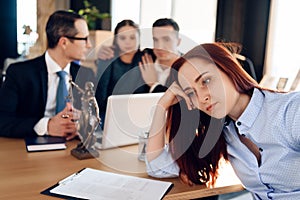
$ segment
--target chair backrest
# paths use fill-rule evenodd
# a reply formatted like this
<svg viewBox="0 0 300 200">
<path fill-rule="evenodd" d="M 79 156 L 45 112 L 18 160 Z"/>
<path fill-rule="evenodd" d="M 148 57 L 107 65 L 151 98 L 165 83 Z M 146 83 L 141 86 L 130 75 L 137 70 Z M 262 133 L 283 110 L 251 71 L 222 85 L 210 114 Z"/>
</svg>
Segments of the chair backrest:
<svg viewBox="0 0 300 200">
<path fill-rule="evenodd" d="M 235 54 L 235 56 L 240 62 L 243 67 L 247 72 L 248 73 L 249 73 L 251 77 L 257 81 L 257 78 L 254 65 L 252 61 L 248 58 L 240 54 Z"/>
<path fill-rule="evenodd" d="M 5 76 L 1 73 L 3 72 L 1 72 L 0 77 L 0 89 L 2 86 L 2 84 L 4 81 Z"/>
</svg>

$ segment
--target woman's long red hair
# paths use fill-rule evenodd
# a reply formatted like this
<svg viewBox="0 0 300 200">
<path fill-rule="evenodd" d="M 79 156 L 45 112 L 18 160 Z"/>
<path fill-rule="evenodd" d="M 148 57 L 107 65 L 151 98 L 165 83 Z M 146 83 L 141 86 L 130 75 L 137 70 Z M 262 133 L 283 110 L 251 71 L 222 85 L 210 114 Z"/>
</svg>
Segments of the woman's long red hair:
<svg viewBox="0 0 300 200">
<path fill-rule="evenodd" d="M 227 160 L 228 156 L 226 148 L 226 143 L 223 132 L 220 135 L 212 149 L 205 157 L 199 159 L 199 152 L 212 120 L 216 123 L 222 123 L 225 121 L 214 119 L 199 110 L 189 111 L 183 100 L 169 109 L 167 130 L 169 133 L 170 148 L 172 155 L 179 165 L 181 172 L 185 173 L 193 183 L 200 184 L 206 183 L 211 180 L 213 185 L 217 177 L 217 172 L 219 160 L 223 157 Z M 175 61 L 172 67 L 172 71 L 170 77 L 171 81 L 176 81 L 178 84 L 178 72 L 182 65 L 190 59 L 195 58 L 204 59 L 211 62 L 214 62 L 216 66 L 228 76 L 231 78 L 237 91 L 251 96 L 254 88 L 260 88 L 258 84 L 241 66 L 234 56 L 233 48 L 229 45 L 224 43 L 207 43 L 195 47 L 184 55 L 184 56 Z"/>
</svg>

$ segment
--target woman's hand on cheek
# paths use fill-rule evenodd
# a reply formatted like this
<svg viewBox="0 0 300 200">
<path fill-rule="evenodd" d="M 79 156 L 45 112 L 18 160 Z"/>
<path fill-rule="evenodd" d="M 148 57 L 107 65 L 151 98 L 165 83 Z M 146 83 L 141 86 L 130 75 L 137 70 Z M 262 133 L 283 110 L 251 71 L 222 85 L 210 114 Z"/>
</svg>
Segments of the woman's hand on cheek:
<svg viewBox="0 0 300 200">
<path fill-rule="evenodd" d="M 165 95 L 161 98 L 160 102 L 165 109 L 166 109 L 171 106 L 177 103 L 183 99 L 184 99 L 186 103 L 189 110 L 191 110 L 193 109 L 191 100 L 190 99 L 184 92 L 179 85 L 175 82 L 174 81 L 165 93 Z"/>
</svg>

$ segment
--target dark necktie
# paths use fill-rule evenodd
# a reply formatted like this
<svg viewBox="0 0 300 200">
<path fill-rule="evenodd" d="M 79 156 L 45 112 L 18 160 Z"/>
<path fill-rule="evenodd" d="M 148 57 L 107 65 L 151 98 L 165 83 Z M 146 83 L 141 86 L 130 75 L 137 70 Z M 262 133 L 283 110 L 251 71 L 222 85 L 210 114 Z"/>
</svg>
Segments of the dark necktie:
<svg viewBox="0 0 300 200">
<path fill-rule="evenodd" d="M 58 113 L 64 109 L 66 105 L 68 93 L 67 87 L 65 79 L 66 75 L 67 77 L 67 72 L 63 71 L 58 71 L 57 74 L 59 77 L 59 82 L 57 90 L 56 103 L 56 113 Z"/>
<path fill-rule="evenodd" d="M 242 143 L 254 154 L 257 159 L 258 165 L 259 167 L 261 163 L 261 159 L 260 148 L 249 139 L 244 136 L 246 135 L 241 135 L 239 132 L 238 128 L 234 125 L 239 138 Z"/>
</svg>

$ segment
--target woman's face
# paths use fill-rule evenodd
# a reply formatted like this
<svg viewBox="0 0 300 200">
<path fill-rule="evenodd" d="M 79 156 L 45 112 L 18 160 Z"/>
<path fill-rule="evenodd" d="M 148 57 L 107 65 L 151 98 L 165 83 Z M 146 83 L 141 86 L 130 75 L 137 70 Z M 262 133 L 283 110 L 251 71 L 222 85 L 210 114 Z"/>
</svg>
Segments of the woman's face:
<svg viewBox="0 0 300 200">
<path fill-rule="evenodd" d="M 219 119 L 224 117 L 229 114 L 236 105 L 238 101 L 239 95 L 238 91 L 236 90 L 232 81 L 225 73 L 218 69 L 216 65 L 212 62 L 208 62 L 207 60 L 197 58 L 193 58 L 183 64 L 179 71 L 179 83 L 184 91 L 190 98 L 194 106 L 207 114 L 211 116 Z"/>
<path fill-rule="evenodd" d="M 119 29 L 117 37 L 117 43 L 122 54 L 123 53 L 128 53 L 137 50 L 139 45 L 139 36 L 138 32 L 134 27 L 130 26 L 124 26 Z"/>
</svg>

